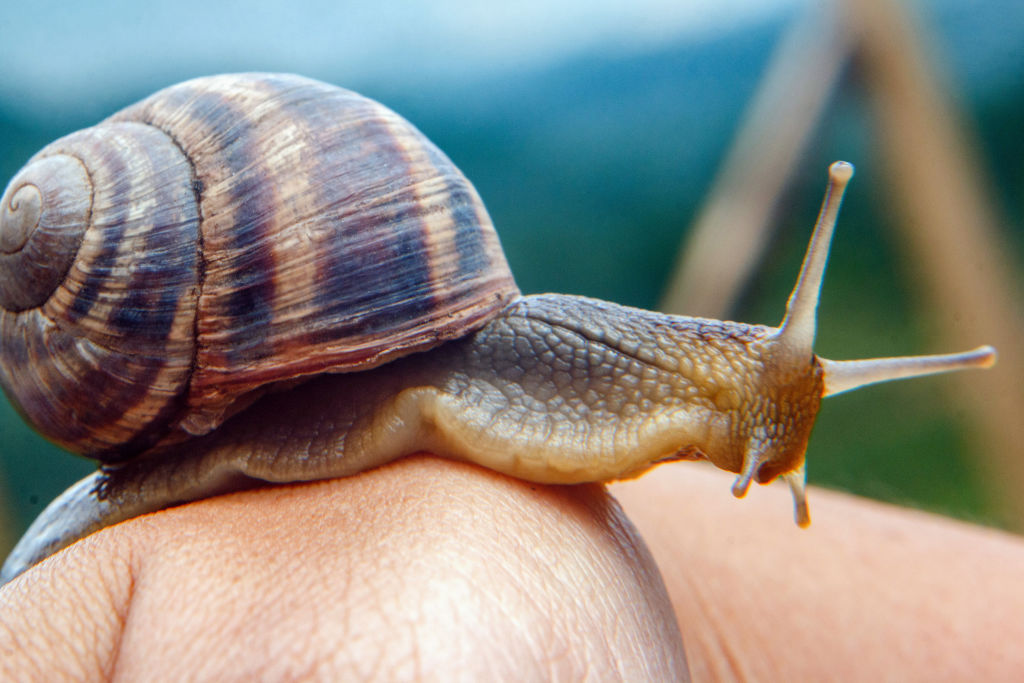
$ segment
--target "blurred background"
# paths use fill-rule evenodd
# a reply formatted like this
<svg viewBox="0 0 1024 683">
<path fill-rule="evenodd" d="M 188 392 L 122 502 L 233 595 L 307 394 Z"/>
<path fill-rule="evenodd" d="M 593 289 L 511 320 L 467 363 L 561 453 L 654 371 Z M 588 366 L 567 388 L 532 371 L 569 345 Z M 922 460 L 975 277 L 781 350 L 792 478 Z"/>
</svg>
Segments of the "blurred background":
<svg viewBox="0 0 1024 683">
<path fill-rule="evenodd" d="M 1024 233 L 1024 4 L 1016 0 L 852 0 L 832 4 L 802 0 L 664 0 L 479 3 L 457 0 L 362 3 L 294 1 L 140 3 L 116 0 L 69 4 L 36 0 L 0 25 L 0 176 L 7 179 L 39 148 L 166 85 L 198 75 L 239 70 L 292 71 L 357 90 L 396 109 L 438 143 L 474 182 L 488 205 L 522 290 L 586 294 L 637 306 L 772 324 L 779 322 L 821 199 L 827 165 L 840 157 L 857 166 L 837 232 L 819 314 L 818 354 L 836 359 L 960 350 L 991 342 L 1002 354 L 995 370 L 876 387 L 826 400 L 809 447 L 810 482 L 1010 529 L 1024 530 L 1024 364 L 1021 354 Z M 5 549 L 50 499 L 93 467 L 52 447 L 26 427 L 10 405 L 0 399 L 0 552 Z"/>
</svg>

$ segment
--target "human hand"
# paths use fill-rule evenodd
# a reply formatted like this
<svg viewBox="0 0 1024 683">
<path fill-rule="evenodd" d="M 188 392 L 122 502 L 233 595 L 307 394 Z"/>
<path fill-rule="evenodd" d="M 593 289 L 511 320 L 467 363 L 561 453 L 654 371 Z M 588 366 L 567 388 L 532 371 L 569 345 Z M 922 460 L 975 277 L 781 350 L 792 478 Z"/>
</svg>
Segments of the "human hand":
<svg viewBox="0 0 1024 683">
<path fill-rule="evenodd" d="M 809 490 L 812 525 L 803 530 L 790 523 L 791 503 L 787 486 L 758 487 L 739 503 L 727 494 L 734 476 L 711 467 L 664 466 L 642 478 L 609 487 L 654 553 L 674 604 L 693 680 L 844 681 L 1019 680 L 1024 664 L 1024 581 L 1024 538 L 920 512 L 816 488 Z"/>
<path fill-rule="evenodd" d="M 603 678 L 679 679 L 683 663 L 680 643 L 660 581 L 637 535 L 598 486 L 545 487 L 512 480 L 474 467 L 416 457 L 349 479 L 264 489 L 192 504 L 103 531 L 32 570 L 0 592 L 0 670 L 6 677 L 153 678 L 249 679 L 254 678 L 578 678 L 588 672 Z M 815 525 L 807 532 L 782 521 L 789 502 L 784 487 L 762 488 L 741 504 L 725 495 L 730 477 L 707 468 L 675 466 L 612 488 L 651 545 L 664 573 L 697 680 L 740 678 L 783 680 L 857 679 L 1012 678 L 1024 663 L 1020 649 L 1024 594 L 1017 577 L 1024 558 L 1024 544 L 1016 537 L 825 491 L 813 491 Z"/>
<path fill-rule="evenodd" d="M 511 479 L 480 468 L 432 458 L 408 458 L 354 477 L 300 485 L 270 487 L 201 501 L 140 518 L 101 531 L 38 565 L 0 590 L 0 680 L 244 680 L 579 679 L 589 675 L 637 680 L 680 680 L 686 676 L 681 640 L 664 586 L 649 553 L 617 505 L 600 486 L 547 487 Z"/>
</svg>

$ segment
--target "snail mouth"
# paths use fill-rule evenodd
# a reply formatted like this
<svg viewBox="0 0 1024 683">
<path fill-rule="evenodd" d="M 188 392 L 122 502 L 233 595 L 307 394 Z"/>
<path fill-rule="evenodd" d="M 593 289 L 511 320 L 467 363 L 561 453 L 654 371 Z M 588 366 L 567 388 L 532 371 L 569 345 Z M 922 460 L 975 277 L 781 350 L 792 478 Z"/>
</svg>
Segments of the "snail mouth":
<svg viewBox="0 0 1024 683">
<path fill-rule="evenodd" d="M 672 454 L 664 456 L 653 461 L 651 465 L 657 465 L 667 463 L 685 461 L 694 461 L 709 460 L 708 456 L 699 448 L 693 445 L 687 445 L 680 448 Z"/>
<path fill-rule="evenodd" d="M 762 464 L 757 471 L 754 479 L 760 484 L 768 483 L 783 475 L 796 469 L 791 466 L 784 466 L 778 462 L 774 461 L 767 461 Z"/>
</svg>

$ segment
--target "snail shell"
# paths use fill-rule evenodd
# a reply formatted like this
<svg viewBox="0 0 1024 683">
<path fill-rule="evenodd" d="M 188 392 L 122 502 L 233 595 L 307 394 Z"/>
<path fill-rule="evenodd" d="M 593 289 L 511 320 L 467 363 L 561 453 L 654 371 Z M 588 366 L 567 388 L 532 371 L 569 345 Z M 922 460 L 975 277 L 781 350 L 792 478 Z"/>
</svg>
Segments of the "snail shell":
<svg viewBox="0 0 1024 683">
<path fill-rule="evenodd" d="M 10 183 L 3 197 L 0 230 L 0 346 L 7 356 L 0 365 L 0 383 L 29 422 L 55 443 L 110 463 L 211 430 L 271 385 L 318 373 L 364 369 L 465 334 L 483 323 L 518 293 L 491 222 L 475 190 L 451 161 L 409 123 L 378 103 L 337 87 L 291 75 L 245 74 L 196 79 L 165 89 L 94 126 L 58 140 L 37 153 Z"/>
</svg>

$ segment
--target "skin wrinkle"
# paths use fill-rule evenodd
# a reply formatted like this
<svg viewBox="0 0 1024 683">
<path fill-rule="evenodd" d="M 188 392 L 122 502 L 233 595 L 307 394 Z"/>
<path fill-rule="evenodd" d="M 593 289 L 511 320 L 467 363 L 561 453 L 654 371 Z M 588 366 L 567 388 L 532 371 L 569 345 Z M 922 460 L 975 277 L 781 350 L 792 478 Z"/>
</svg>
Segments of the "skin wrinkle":
<svg viewBox="0 0 1024 683">
<path fill-rule="evenodd" d="M 497 635 L 492 626 L 493 622 L 515 624 L 515 612 L 509 609 L 509 603 L 504 592 L 481 594 L 466 591 L 475 584 L 474 571 L 482 566 L 487 581 L 496 586 L 509 585 L 508 581 L 516 581 L 517 577 L 510 576 L 503 571 L 504 565 L 500 564 L 496 567 L 477 551 L 479 545 L 475 540 L 466 538 L 462 558 L 458 548 L 445 549 L 443 554 L 452 558 L 444 563 L 450 567 L 444 576 L 436 577 L 436 589 L 430 593 L 441 593 L 447 587 L 449 595 L 441 606 L 450 612 L 453 622 L 463 622 L 466 628 L 479 632 L 482 638 L 489 639 Z M 491 654 L 491 666 L 509 666 L 508 656 L 499 651 Z M 451 657 L 452 661 L 466 661 L 469 654 L 464 647 L 459 647 Z M 494 503 L 499 518 L 508 517 L 503 498 Z M 495 530 L 498 544 L 508 543 L 508 536 L 500 525 Z M 425 633 L 428 642 L 435 639 L 436 633 Z M 469 508 L 479 504 L 476 495 Z M 502 573 L 499 579 L 494 576 L 495 569 Z M 429 672 L 428 661 L 420 663 Z M 437 609 L 437 601 L 430 601 L 430 605 Z M 492 615 L 497 618 L 487 619 L 485 615 Z M 436 643 L 435 648 L 444 644 Z M 462 610 L 457 608 L 461 602 Z M 495 663 L 495 654 L 499 661 Z"/>
<path fill-rule="evenodd" d="M 279 529 L 286 529 L 277 515 L 269 516 L 260 515 L 256 520 L 261 529 L 253 547 L 247 547 L 246 534 L 252 535 L 253 531 L 244 522 L 229 530 L 228 544 L 240 546 L 232 555 L 248 552 L 268 576 L 276 576 L 289 571 L 295 584 L 291 590 L 282 593 L 282 583 L 275 581 L 266 582 L 262 584 L 271 594 L 270 599 L 264 603 L 258 603 L 252 607 L 264 606 L 262 610 L 251 611 L 238 625 L 238 636 L 231 640 L 241 643 L 246 650 L 268 650 L 268 662 L 288 661 L 299 670 L 309 665 L 308 661 L 296 656 L 288 657 L 289 651 L 278 646 L 278 642 L 291 643 L 293 652 L 303 653 L 302 643 L 308 642 L 312 620 L 290 620 L 287 627 L 294 635 L 294 640 L 261 642 L 251 636 L 248 624 L 257 623 L 274 623 L 280 619 L 277 615 L 286 615 L 304 606 L 303 615 L 315 615 L 319 609 L 319 603 L 304 603 L 300 596 L 311 592 L 314 575 L 290 572 L 288 564 L 264 540 L 262 536 L 268 532 L 276 536 Z M 292 541 L 292 547 L 296 553 L 304 552 L 309 536 L 305 535 Z M 234 570 L 236 575 L 233 584 L 244 584 L 246 580 L 244 567 Z M 254 675 L 264 670 L 256 669 L 250 672 Z M 222 675 L 214 671 L 210 677 Z"/>
<path fill-rule="evenodd" d="M 8 592 L 0 590 L 0 651 L 23 655 L 20 668 L 8 669 L 3 663 L 17 658 L 5 656 L 0 663 L 0 677 L 4 680 L 49 680 L 56 675 L 76 680 L 111 679 L 117 668 L 121 629 L 129 612 L 134 591 L 134 555 L 129 544 L 122 544 L 112 562 L 95 574 L 87 574 L 80 584 L 76 580 L 88 560 L 72 558 L 69 576 L 48 565 Z M 44 599 L 48 584 L 69 597 L 66 609 L 55 611 L 52 604 Z M 54 652 L 48 654 L 45 647 L 54 631 L 69 635 L 54 642 Z M 84 554 L 97 550 L 95 540 L 88 539 L 82 542 Z M 33 628 L 19 628 L 11 623 L 19 619 Z M 9 611 L 17 603 L 23 606 L 15 612 Z M 11 645 L 3 642 L 9 638 L 15 639 Z M 31 638 L 25 640 L 23 634 L 30 634 Z"/>
<path fill-rule="evenodd" d="M 439 565 L 449 566 L 453 563 L 447 559 L 452 553 L 443 539 L 438 545 L 436 539 L 423 539 L 411 553 L 414 573 L 423 574 L 427 583 L 426 593 L 429 597 L 427 601 L 409 601 L 418 613 L 412 615 L 409 627 L 411 633 L 425 639 L 426 647 L 416 648 L 422 658 L 425 651 L 444 646 L 444 642 L 434 642 L 436 633 L 429 631 L 420 634 L 417 624 L 417 616 L 421 622 L 427 616 L 456 623 L 459 618 L 453 593 L 464 596 L 469 579 L 463 580 L 461 567 L 455 566 L 437 576 L 430 566 L 435 564 L 432 558 L 440 558 Z M 441 497 L 440 506 L 445 511 L 438 523 L 443 527 L 458 528 L 462 526 L 463 516 L 448 510 L 452 497 Z M 400 572 L 404 567 L 397 567 L 394 577 L 395 588 L 400 600 L 403 587 Z M 430 666 L 429 659 L 421 658 L 419 665 L 424 671 L 429 671 Z M 451 658 L 458 661 L 460 652 L 456 651 Z M 472 540 L 465 539 L 469 546 L 473 546 Z M 418 501 L 418 510 L 422 509 L 422 501 Z M 433 642 L 433 648 L 428 644 Z"/>
<path fill-rule="evenodd" d="M 116 635 L 111 647 L 112 657 L 105 669 L 105 674 L 109 680 L 116 680 L 123 635 L 128 627 L 128 621 L 132 613 L 132 601 L 135 594 L 137 569 L 136 564 L 137 555 L 129 545 L 128 552 L 129 557 L 126 566 L 128 573 L 127 586 L 125 590 L 126 596 L 119 600 L 115 598 L 116 592 L 116 580 L 108 576 L 104 577 L 104 587 L 109 603 L 113 606 L 112 613 L 115 618 L 114 628 Z"/>
<path fill-rule="evenodd" d="M 627 544 L 620 544 L 622 527 L 625 522 L 617 505 L 605 509 L 603 515 L 591 504 L 587 504 L 586 509 L 596 526 L 604 526 L 603 522 L 608 522 L 608 527 L 611 531 L 611 535 L 602 539 L 612 546 L 626 547 Z M 579 615 L 588 621 L 594 605 L 600 602 L 608 602 L 614 592 L 612 585 L 606 585 L 603 590 L 596 590 L 594 586 L 588 593 L 586 602 L 580 605 Z M 596 631 L 601 633 L 608 645 L 607 651 L 612 652 L 615 648 L 611 647 L 617 639 L 622 623 L 621 613 L 610 606 L 608 611 L 614 616 L 610 622 Z M 563 580 L 569 579 L 569 576 L 586 572 L 589 568 L 601 566 L 597 556 L 577 557 L 577 566 L 570 572 L 563 573 Z M 592 547 L 592 554 L 598 555 L 606 549 Z M 626 551 L 627 556 L 637 548 L 627 547 Z M 581 626 L 581 630 L 586 630 L 586 626 Z M 590 624 L 591 629 L 597 625 Z M 587 499 L 589 503 L 594 499 Z M 611 547 L 606 550 L 612 552 Z M 577 599 L 584 597 L 580 595 Z"/>
<path fill-rule="evenodd" d="M 611 327 L 610 334 L 604 330 L 591 329 L 581 322 L 577 325 L 569 324 L 574 321 L 556 319 L 552 315 L 543 313 L 543 307 L 531 306 L 518 315 L 528 321 L 533 328 L 536 322 L 583 340 L 585 344 L 567 344 L 575 351 L 581 349 L 588 350 L 596 346 L 606 349 L 613 356 L 624 356 L 642 365 L 650 368 L 659 374 L 664 373 L 673 378 L 683 377 L 687 383 L 696 384 L 696 379 L 683 372 L 686 368 L 680 365 L 678 353 L 666 353 L 663 344 L 680 335 L 680 330 L 676 328 L 674 337 L 670 337 L 657 326 L 650 340 L 654 343 L 646 346 L 638 340 L 633 350 L 627 349 L 628 339 L 622 335 L 622 331 Z M 718 321 L 705 321 L 712 324 L 686 328 L 688 334 L 706 341 L 740 343 L 749 349 L 756 348 L 750 343 L 766 336 L 770 328 L 753 325 L 746 326 L 742 334 L 732 332 L 728 333 Z M 717 361 L 733 366 L 732 354 L 726 354 L 724 349 L 714 342 L 701 345 L 709 355 L 703 359 L 712 367 L 711 375 L 720 376 L 722 371 L 712 369 Z M 751 371 L 750 367 L 736 367 L 744 374 Z M 536 333 L 536 338 L 547 339 L 542 330 Z M 557 341 L 564 343 L 563 339 L 556 336 Z M 591 303 L 581 299 L 584 305 Z"/>
<path fill-rule="evenodd" d="M 600 364 L 609 367 L 614 366 L 622 370 L 623 374 L 633 375 L 634 363 L 640 366 L 641 373 L 645 367 L 653 372 L 660 385 L 666 378 L 678 381 L 681 377 L 688 385 L 697 386 L 693 379 L 681 373 L 681 368 L 658 362 L 658 359 L 653 357 L 646 359 L 636 355 L 643 349 L 638 349 L 636 353 L 631 353 L 615 344 L 615 340 L 608 340 L 591 335 L 583 328 L 573 328 L 562 322 L 538 315 L 535 310 L 530 310 L 523 316 L 533 328 L 539 324 L 563 331 L 584 343 L 566 344 L 574 353 L 582 349 L 588 352 L 590 345 L 598 345 L 605 349 L 616 362 Z M 547 338 L 542 331 L 535 330 L 534 338 L 541 339 Z M 691 404 L 702 399 L 698 396 L 691 396 L 689 400 Z M 642 397 L 651 394 L 648 389 L 641 393 Z M 710 401 L 703 399 L 704 403 L 710 405 Z M 625 360 L 624 365 L 619 359 Z M 561 397 L 556 395 L 555 400 Z"/>
<path fill-rule="evenodd" d="M 656 357 L 643 358 L 638 353 L 643 349 L 638 348 L 636 352 L 632 353 L 615 345 L 614 341 L 606 341 L 603 337 L 589 336 L 584 328 L 572 328 L 564 322 L 540 314 L 534 309 L 527 309 L 520 315 L 534 333 L 531 337 L 537 339 L 545 339 L 552 350 L 557 351 L 557 346 L 564 345 L 573 353 L 581 349 L 587 349 L 593 344 L 605 349 L 613 356 L 623 355 L 656 372 L 664 373 L 674 376 L 678 375 L 678 369 L 668 365 L 661 365 Z M 572 339 L 581 339 L 583 343 L 569 343 L 556 334 L 560 331 Z M 555 336 L 545 332 L 545 328 L 555 332 Z M 555 353 L 559 357 L 566 355 L 565 353 Z M 564 372 L 568 375 L 571 368 L 567 368 Z"/>
<path fill-rule="evenodd" d="M 628 538 L 638 535 L 637 531 L 623 511 L 616 500 L 612 508 L 599 508 L 592 505 L 588 508 L 599 526 L 607 525 L 615 545 L 623 549 L 626 555 L 627 564 L 638 567 L 649 566 L 656 566 L 653 559 L 645 545 L 629 543 Z M 622 637 L 636 637 L 627 627 L 621 618 L 614 618 L 610 625 L 601 630 L 611 643 Z M 614 652 L 615 648 L 609 647 L 609 652 Z M 643 647 L 642 642 L 637 645 Z"/>
<path fill-rule="evenodd" d="M 637 362 L 653 369 L 673 376 L 679 373 L 678 368 L 666 363 L 662 363 L 657 357 L 642 358 L 639 354 L 647 349 L 639 349 L 634 353 L 630 353 L 615 345 L 614 339 L 609 341 L 588 336 L 583 328 L 572 328 L 563 322 L 541 317 L 530 311 L 529 322 L 534 323 L 540 323 L 554 330 L 559 330 L 583 341 L 583 344 L 565 344 L 572 350 L 586 349 L 591 345 L 596 345 L 605 348 L 610 354 L 626 356 Z M 538 333 L 539 338 L 546 338 L 542 333 Z M 561 338 L 555 337 L 561 342 Z"/>
<path fill-rule="evenodd" d="M 481 597 L 493 608 L 498 611 L 504 621 L 515 625 L 515 629 L 529 640 L 531 660 L 549 661 L 553 667 L 560 661 L 567 660 L 568 644 L 556 638 L 554 624 L 540 620 L 534 620 L 529 624 L 521 623 L 520 615 L 527 610 L 531 613 L 543 612 L 542 606 L 529 597 L 538 589 L 543 589 L 543 577 L 535 573 L 524 574 L 517 565 L 502 564 L 489 566 L 491 577 L 495 584 L 516 587 L 515 595 L 520 596 L 518 600 L 510 600 L 506 590 L 502 595 L 486 595 Z M 529 555 L 535 560 L 542 560 L 545 567 L 553 563 L 548 553 L 540 554 L 545 544 L 531 529 L 518 525 L 514 528 L 507 527 L 501 523 L 516 511 L 505 506 L 488 506 L 486 500 L 482 500 L 482 509 L 490 508 L 495 528 L 500 535 L 499 543 L 513 549 L 516 555 Z M 516 660 L 510 654 L 505 654 L 505 666 L 513 666 Z"/>
</svg>

